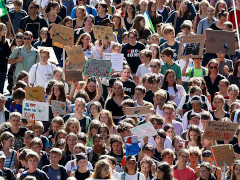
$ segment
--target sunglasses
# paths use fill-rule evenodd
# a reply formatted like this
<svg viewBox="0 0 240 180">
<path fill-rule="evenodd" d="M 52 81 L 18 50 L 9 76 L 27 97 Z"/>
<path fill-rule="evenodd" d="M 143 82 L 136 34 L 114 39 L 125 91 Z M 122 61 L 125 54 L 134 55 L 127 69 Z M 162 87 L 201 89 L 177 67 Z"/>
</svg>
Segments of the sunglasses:
<svg viewBox="0 0 240 180">
<path fill-rule="evenodd" d="M 31 40 L 30 36 L 29 38 L 24 37 L 23 39 L 26 40 Z"/>
<path fill-rule="evenodd" d="M 218 69 L 218 67 L 216 66 L 210 66 L 210 69 Z"/>
<path fill-rule="evenodd" d="M 158 67 L 158 65 L 150 65 L 150 67 L 154 68 Z"/>
</svg>

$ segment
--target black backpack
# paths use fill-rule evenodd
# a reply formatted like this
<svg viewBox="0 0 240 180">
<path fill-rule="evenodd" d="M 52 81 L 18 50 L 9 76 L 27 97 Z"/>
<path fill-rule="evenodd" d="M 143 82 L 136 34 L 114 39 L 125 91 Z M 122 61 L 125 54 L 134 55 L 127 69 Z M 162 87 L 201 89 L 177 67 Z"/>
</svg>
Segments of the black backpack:
<svg viewBox="0 0 240 180">
<path fill-rule="evenodd" d="M 59 165 L 60 172 L 61 178 L 61 180 L 65 180 L 64 174 L 66 173 L 66 169 L 61 165 Z M 51 165 L 47 165 L 43 167 L 43 171 L 47 174 L 48 170 L 50 166 Z"/>
</svg>

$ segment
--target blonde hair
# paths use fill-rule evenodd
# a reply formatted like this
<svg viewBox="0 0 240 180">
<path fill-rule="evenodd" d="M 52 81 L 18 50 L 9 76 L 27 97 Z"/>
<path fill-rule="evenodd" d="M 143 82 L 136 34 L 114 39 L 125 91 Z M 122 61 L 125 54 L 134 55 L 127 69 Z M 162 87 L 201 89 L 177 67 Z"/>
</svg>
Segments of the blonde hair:
<svg viewBox="0 0 240 180">
<path fill-rule="evenodd" d="M 37 159 L 38 163 L 40 159 L 40 158 L 38 154 L 35 152 L 31 150 L 31 151 L 28 152 L 26 156 L 26 161 L 27 163 L 30 158 L 34 158 Z"/>
<path fill-rule="evenodd" d="M 113 126 L 114 125 L 113 121 L 112 114 L 110 111 L 103 109 L 102 109 L 99 114 L 99 122 L 100 120 L 100 116 L 103 114 L 107 114 L 108 118 L 108 122 L 106 124 L 109 128 Z"/>
<path fill-rule="evenodd" d="M 103 177 L 101 177 L 101 173 L 102 169 L 106 166 L 110 166 L 108 167 L 111 168 L 111 166 L 109 162 L 107 161 L 109 160 L 103 159 L 101 160 L 100 160 L 96 163 L 95 168 L 95 170 L 91 177 L 91 178 L 96 179 L 103 179 Z M 105 178 L 109 179 L 112 179 L 112 173 L 110 172 L 112 172 L 110 169 L 108 177 Z"/>
<path fill-rule="evenodd" d="M 70 133 L 70 128 L 71 124 L 77 124 L 78 126 L 78 132 L 77 133 L 81 132 L 81 129 L 80 124 L 78 120 L 76 118 L 72 117 L 73 118 L 69 118 L 66 122 L 65 132 L 66 130 L 67 134 Z"/>
</svg>

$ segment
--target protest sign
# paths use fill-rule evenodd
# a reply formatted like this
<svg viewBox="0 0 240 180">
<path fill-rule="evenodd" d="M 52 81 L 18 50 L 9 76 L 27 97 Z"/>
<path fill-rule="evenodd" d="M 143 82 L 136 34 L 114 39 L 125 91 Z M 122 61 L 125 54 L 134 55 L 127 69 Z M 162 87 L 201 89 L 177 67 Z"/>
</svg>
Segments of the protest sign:
<svg viewBox="0 0 240 180">
<path fill-rule="evenodd" d="M 215 140 L 227 140 L 231 141 L 232 140 L 236 130 L 238 126 L 238 123 L 231 123 L 223 122 L 213 121 L 209 121 L 203 136 L 204 139 Z"/>
<path fill-rule="evenodd" d="M 42 102 L 46 99 L 45 98 L 44 88 L 40 86 L 36 87 L 25 87 L 26 97 L 27 100 L 38 101 Z"/>
<path fill-rule="evenodd" d="M 112 27 L 104 26 L 94 25 L 93 27 L 93 31 L 95 39 L 102 40 L 114 41 L 113 32 L 113 31 Z"/>
<path fill-rule="evenodd" d="M 52 24 L 52 36 L 53 36 L 52 40 L 53 44 L 51 45 L 56 46 L 62 48 L 65 46 L 73 46 L 74 44 L 74 30 L 71 28 L 66 27 L 61 25 L 56 24 Z"/>
<path fill-rule="evenodd" d="M 91 59 L 89 59 L 86 63 L 84 70 L 84 75 L 89 76 L 108 77 L 110 77 L 112 66 L 112 64 L 110 60 Z"/>
<path fill-rule="evenodd" d="M 50 57 L 48 61 L 49 62 L 54 64 L 57 65 L 59 64 L 55 53 L 53 49 L 53 47 L 48 47 L 38 46 L 38 50 L 40 51 L 42 49 L 46 49 L 51 53 L 49 55 Z"/>
<path fill-rule="evenodd" d="M 233 164 L 234 162 L 234 153 L 233 146 L 230 144 L 223 144 L 225 145 L 220 145 L 212 146 L 211 149 L 214 161 L 216 166 L 229 166 Z"/>
<path fill-rule="evenodd" d="M 84 54 L 84 53 L 81 46 L 77 46 L 75 45 L 71 47 L 65 47 L 68 58 L 67 56 L 67 62 L 68 60 L 69 64 L 66 68 L 67 72 L 69 70 L 77 70 L 82 71 L 85 66 L 86 62 L 86 60 Z"/>
<path fill-rule="evenodd" d="M 157 135 L 157 132 L 153 126 L 151 122 L 147 122 L 149 123 L 145 123 L 141 125 L 139 125 L 131 129 L 130 129 L 132 133 L 132 135 L 137 136 L 139 140 L 141 140 L 146 136 L 150 137 L 153 136 Z"/>
<path fill-rule="evenodd" d="M 187 57 L 187 55 L 192 54 L 191 58 L 201 58 L 203 54 L 204 42 L 204 35 L 191 35 L 187 36 L 183 36 L 182 35 L 181 40 L 178 53 L 178 57 L 179 59 L 182 58 Z"/>
<path fill-rule="evenodd" d="M 106 60 L 111 60 L 112 64 L 112 70 L 113 68 L 115 72 L 118 72 L 123 71 L 123 56 L 124 58 L 123 54 L 109 53 L 104 53 L 103 59 Z"/>
<path fill-rule="evenodd" d="M 58 113 L 60 115 L 65 115 L 67 111 L 66 109 L 67 105 L 67 103 L 65 102 L 55 100 L 51 100 L 51 103 L 52 113 Z"/>
<path fill-rule="evenodd" d="M 209 53 L 220 53 L 232 55 L 235 55 L 235 32 L 226 31 L 210 30 L 206 30 L 206 40 L 205 44 L 206 52 Z"/>
<path fill-rule="evenodd" d="M 137 107 L 126 107 L 126 117 L 137 117 L 141 116 L 150 115 L 150 107 L 144 106 L 141 106 Z"/>
<path fill-rule="evenodd" d="M 34 101 L 24 100 L 23 103 L 22 115 L 24 119 L 25 118 L 31 120 L 49 121 L 49 103 L 43 102 L 38 102 Z"/>
<path fill-rule="evenodd" d="M 82 71 L 65 71 L 65 80 L 66 82 L 73 81 L 82 81 L 83 80 Z"/>
<path fill-rule="evenodd" d="M 128 136 L 124 138 L 125 143 L 126 155 L 126 156 L 131 155 L 135 155 L 139 154 L 139 153 L 138 137 L 137 136 Z"/>
</svg>

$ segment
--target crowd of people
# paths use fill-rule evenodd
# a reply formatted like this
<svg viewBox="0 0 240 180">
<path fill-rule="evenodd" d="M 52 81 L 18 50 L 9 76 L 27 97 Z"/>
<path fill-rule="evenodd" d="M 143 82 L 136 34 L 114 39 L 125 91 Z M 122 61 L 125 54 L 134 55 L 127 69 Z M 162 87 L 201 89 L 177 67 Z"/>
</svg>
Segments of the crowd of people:
<svg viewBox="0 0 240 180">
<path fill-rule="evenodd" d="M 120 0 L 35 0 L 13 0 L 14 9 L 8 9 L 8 15 L 2 16 L 0 26 L 0 179 L 15 180 L 44 180 L 48 179 L 57 180 L 105 179 L 128 180 L 219 180 L 223 179 L 240 180 L 240 127 L 238 127 L 232 140 L 210 140 L 203 135 L 210 121 L 215 121 L 229 123 L 240 123 L 240 58 L 238 35 L 236 30 L 240 23 L 240 0 L 235 0 L 235 7 L 232 0 L 139 0 L 126 1 Z M 105 53 L 123 53 L 123 69 L 119 72 L 112 69 L 110 77 L 91 77 L 82 75 L 81 81 L 65 81 L 65 71 L 71 64 L 66 57 L 62 48 L 53 46 L 54 35 L 51 28 L 54 23 L 74 29 L 74 43 L 82 48 L 86 59 L 103 59 Z M 206 52 L 204 47 L 202 57 L 193 58 L 192 54 L 198 54 L 199 48 L 196 53 L 187 48 L 184 58 L 179 59 L 178 53 L 183 36 L 205 35 L 206 30 L 210 30 L 235 32 L 235 55 L 230 55 L 224 52 L 212 53 Z M 49 118 L 44 121 L 25 119 L 23 112 L 23 103 L 26 98 L 26 87 L 39 87 L 43 87 L 45 91 L 45 102 L 49 104 Z M 134 155 L 126 155 L 125 138 L 132 135 L 131 129 L 150 122 L 156 130 L 156 136 L 145 134 L 143 139 L 139 139 L 139 151 Z M 217 165 L 211 147 L 219 144 L 230 144 L 236 156 L 234 163 L 224 167 Z M 96 39 L 93 32 L 93 25 L 112 27 L 114 41 Z M 126 110 L 130 107 L 146 107 L 151 110 L 147 115 L 135 117 L 127 117 Z M 51 106 L 52 100 L 65 102 L 67 111 L 64 116 L 52 111 Z M 58 62 L 54 64 L 50 57 L 49 47 L 53 48 Z M 153 28 L 145 26 L 148 20 L 152 22 Z M 10 95 L 6 96 L 5 89 L 9 91 Z M 149 14 L 149 19 L 144 15 Z"/>
</svg>

